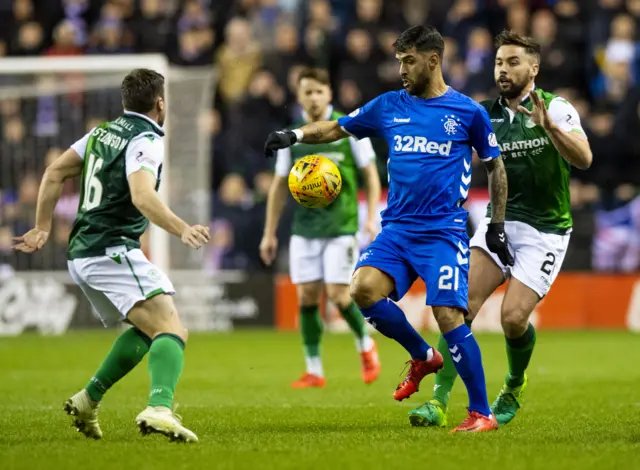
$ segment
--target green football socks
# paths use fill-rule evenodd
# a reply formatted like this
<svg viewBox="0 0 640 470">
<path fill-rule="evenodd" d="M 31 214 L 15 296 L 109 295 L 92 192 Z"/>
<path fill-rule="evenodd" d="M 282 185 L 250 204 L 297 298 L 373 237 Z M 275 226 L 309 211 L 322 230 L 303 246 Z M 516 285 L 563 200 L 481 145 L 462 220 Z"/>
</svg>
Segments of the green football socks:
<svg viewBox="0 0 640 470">
<path fill-rule="evenodd" d="M 85 388 L 93 401 L 100 401 L 105 393 L 119 380 L 132 370 L 143 358 L 149 350 L 151 343 L 151 339 L 137 328 L 133 327 L 128 329 L 118 337 L 100 367 Z"/>
<path fill-rule="evenodd" d="M 354 301 L 352 301 L 344 310 L 341 310 L 341 314 L 344 319 L 357 338 L 360 339 L 364 338 L 367 334 L 364 318 Z"/>
<path fill-rule="evenodd" d="M 174 395 L 177 383 L 183 369 L 185 344 L 183 340 L 174 334 L 166 333 L 162 333 L 154 338 L 149 351 L 149 371 L 151 378 L 151 389 L 149 401 L 149 406 L 155 407 L 159 406 L 172 408 Z"/>
<path fill-rule="evenodd" d="M 521 337 L 513 339 L 506 338 L 506 349 L 509 367 L 509 371 L 505 382 L 508 387 L 514 388 L 522 385 L 524 381 L 525 371 L 529 364 L 536 341 L 536 334 L 533 325 L 529 323 L 527 330 Z"/>
<path fill-rule="evenodd" d="M 302 334 L 303 343 L 305 352 L 305 356 L 314 358 L 320 356 L 320 342 L 323 331 L 323 325 L 317 304 L 312 306 L 300 306 L 300 327 Z"/>
</svg>

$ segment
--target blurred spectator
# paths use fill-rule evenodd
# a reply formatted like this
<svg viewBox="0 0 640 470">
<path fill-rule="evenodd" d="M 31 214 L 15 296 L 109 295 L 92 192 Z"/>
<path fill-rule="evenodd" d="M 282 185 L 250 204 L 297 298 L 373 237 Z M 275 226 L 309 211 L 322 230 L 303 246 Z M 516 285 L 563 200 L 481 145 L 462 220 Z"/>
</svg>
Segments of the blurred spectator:
<svg viewBox="0 0 640 470">
<path fill-rule="evenodd" d="M 87 52 L 94 54 L 123 54 L 132 52 L 132 48 L 126 44 L 125 31 L 122 25 L 116 22 L 105 22 L 103 26 L 99 29 L 96 36 L 95 45 L 89 48 Z"/>
<path fill-rule="evenodd" d="M 558 29 L 557 20 L 550 10 L 540 10 L 532 16 L 531 36 L 542 45 L 540 69 L 537 80 L 537 85 L 544 89 L 552 89 L 565 86 L 572 87 L 581 85 L 582 77 L 581 67 L 582 63 L 581 57 L 571 51 L 557 36 Z"/>
<path fill-rule="evenodd" d="M 592 85 L 593 93 L 599 102 L 611 104 L 621 104 L 633 82 L 630 63 L 625 62 L 606 62 L 602 71 L 594 80 Z"/>
<path fill-rule="evenodd" d="M 471 33 L 468 40 L 465 64 L 469 74 L 469 78 L 473 83 L 473 87 L 471 91 L 490 89 L 493 85 L 494 80 L 493 73 L 494 51 L 493 42 L 490 32 L 484 28 L 474 28 Z"/>
<path fill-rule="evenodd" d="M 204 8 L 202 2 L 195 0 L 187 0 L 181 14 L 177 22 L 177 32 L 180 33 L 196 29 L 203 29 L 211 27 L 211 19 L 209 13 Z"/>
<path fill-rule="evenodd" d="M 327 68 L 329 67 L 330 56 L 331 52 L 331 44 L 330 39 L 326 32 L 318 25 L 311 24 L 304 30 L 303 45 L 303 50 L 305 54 L 315 66 Z"/>
<path fill-rule="evenodd" d="M 604 59 L 606 63 L 617 62 L 623 62 L 631 65 L 636 55 L 636 23 L 633 17 L 627 14 L 620 14 L 615 17 L 611 24 L 611 34 L 606 45 Z"/>
<path fill-rule="evenodd" d="M 74 45 L 83 46 L 86 44 L 88 33 L 87 22 L 92 11 L 90 0 L 63 0 L 62 5 L 63 14 L 66 20 L 67 21 L 72 24 L 75 35 Z"/>
<path fill-rule="evenodd" d="M 28 156 L 25 142 L 26 130 L 22 120 L 16 115 L 5 120 L 2 127 L 2 140 L 0 143 L 0 168 L 2 168 L 0 179 L 0 189 L 16 190 L 22 175 L 29 169 L 33 170 L 34 160 Z"/>
<path fill-rule="evenodd" d="M 216 57 L 216 62 L 219 68 L 219 87 L 220 93 L 225 103 L 230 104 L 238 102 L 245 92 L 252 75 L 259 68 L 262 55 L 260 47 L 253 39 L 249 24 L 244 18 L 234 18 L 229 23 L 225 31 L 226 42 L 219 50 Z"/>
<path fill-rule="evenodd" d="M 338 21 L 332 14 L 331 3 L 327 0 L 309 0 L 308 7 L 308 23 L 313 26 L 318 28 L 323 32 L 327 34 L 333 33 L 338 27 Z"/>
<path fill-rule="evenodd" d="M 477 7 L 477 2 L 474 0 L 456 0 L 452 7 L 448 12 L 446 21 L 443 27 L 443 34 L 456 40 L 461 48 L 461 52 L 464 56 L 466 52 L 467 37 L 469 37 L 473 28 L 483 25 L 482 16 Z"/>
<path fill-rule="evenodd" d="M 270 72 L 262 70 L 255 73 L 251 79 L 247 95 L 239 104 L 236 112 L 230 114 L 227 142 L 225 148 L 228 154 L 232 159 L 228 164 L 230 170 L 244 175 L 251 180 L 257 172 L 267 169 L 268 164 L 263 153 L 264 137 L 274 126 L 281 127 L 286 124 L 287 117 L 283 109 L 285 94 L 284 90 L 278 85 Z"/>
<path fill-rule="evenodd" d="M 588 54 L 592 55 L 596 53 L 598 48 L 603 47 L 607 40 L 609 34 L 611 21 L 617 14 L 623 12 L 624 0 L 597 0 L 597 4 L 593 11 L 590 20 L 588 35 L 589 47 Z"/>
<path fill-rule="evenodd" d="M 613 129 L 620 153 L 621 161 L 619 169 L 619 182 L 630 183 L 640 187 L 640 139 L 638 138 L 640 134 L 640 86 L 636 86 L 634 89 L 630 90 L 620 106 L 614 122 Z"/>
<path fill-rule="evenodd" d="M 264 51 L 269 52 L 273 50 L 276 39 L 276 26 L 281 22 L 291 22 L 291 18 L 287 17 L 281 16 L 281 9 L 278 0 L 261 0 L 256 6 L 251 22 L 255 37 L 262 46 Z"/>
<path fill-rule="evenodd" d="M 264 205 L 255 205 L 253 195 L 247 187 L 244 177 L 238 174 L 232 173 L 226 176 L 222 182 L 218 195 L 214 203 L 214 224 L 228 223 L 225 236 L 214 242 L 213 256 L 221 258 L 215 267 L 226 269 L 255 269 L 261 266 L 256 247 L 260 244 L 261 232 L 254 227 L 261 226 L 264 216 Z"/>
<path fill-rule="evenodd" d="M 17 37 L 14 44 L 11 47 L 11 51 L 13 55 L 19 55 L 30 56 L 37 55 L 42 51 L 44 44 L 44 32 L 40 24 L 34 21 L 23 23 L 17 33 Z"/>
<path fill-rule="evenodd" d="M 593 154 L 593 161 L 592 170 L 588 172 L 578 172 L 575 176 L 583 180 L 588 180 L 598 184 L 602 188 L 614 189 L 620 178 L 620 165 L 623 160 L 620 155 L 620 148 L 613 133 L 614 116 L 609 107 L 601 106 L 593 110 L 591 115 L 586 119 L 584 128 L 587 134 Z"/>
<path fill-rule="evenodd" d="M 178 38 L 177 49 L 170 55 L 170 59 L 174 64 L 184 66 L 205 66 L 211 63 L 212 48 L 214 39 L 212 29 L 204 28 L 206 29 L 188 30 L 180 33 Z"/>
<path fill-rule="evenodd" d="M 382 30 L 378 35 L 378 43 L 381 54 L 381 56 L 378 62 L 377 73 L 379 81 L 379 92 L 385 92 L 394 90 L 398 88 L 399 78 L 399 64 L 395 57 L 395 51 L 393 44 L 399 35 L 399 31 L 391 29 Z M 445 53 L 448 51 L 445 45 Z"/>
<path fill-rule="evenodd" d="M 46 54 L 53 56 L 62 56 L 79 55 L 83 53 L 82 49 L 78 44 L 78 37 L 76 24 L 70 20 L 64 20 L 57 25 L 54 31 L 53 36 L 54 44 L 46 50 Z"/>
<path fill-rule="evenodd" d="M 356 17 L 355 22 L 351 25 L 351 29 L 357 28 L 366 30 L 375 37 L 380 34 L 383 23 L 383 4 L 382 0 L 356 0 Z"/>
<path fill-rule="evenodd" d="M 374 49 L 374 43 L 373 39 L 368 31 L 364 29 L 353 29 L 349 31 L 346 40 L 346 57 L 339 70 L 338 75 L 340 81 L 351 81 L 357 84 L 363 101 L 369 101 L 379 94 L 379 85 L 378 80 L 372 80 L 372 78 L 377 76 L 378 68 L 379 64 L 378 55 Z"/>
<path fill-rule="evenodd" d="M 529 33 L 529 26 L 528 28 L 530 14 L 526 6 L 521 2 L 514 2 L 508 7 L 507 13 L 506 28 L 525 35 Z"/>
<path fill-rule="evenodd" d="M 141 0 L 140 5 L 140 11 L 138 15 L 131 23 L 131 29 L 135 37 L 138 52 L 146 53 L 163 52 L 167 49 L 167 39 L 172 27 L 169 17 L 166 12 L 168 3 L 164 0 Z"/>
<path fill-rule="evenodd" d="M 275 32 L 275 49 L 264 58 L 264 67 L 273 74 L 278 84 L 286 87 L 288 78 L 289 72 L 294 66 L 306 64 L 309 60 L 301 50 L 299 32 L 297 28 L 292 24 L 288 22 L 282 22 L 277 25 Z M 287 88 L 288 94 L 287 101 L 291 102 L 294 98 L 294 92 Z"/>
<path fill-rule="evenodd" d="M 626 0 L 626 8 L 627 12 L 635 18 L 640 18 L 640 0 Z"/>
<path fill-rule="evenodd" d="M 570 44 L 572 48 L 580 46 L 583 41 L 585 29 L 584 24 L 584 20 L 581 16 L 580 4 L 575 0 L 558 0 L 555 4 L 553 10 L 557 17 L 558 27 L 558 34 L 559 38 L 563 43 Z"/>
</svg>

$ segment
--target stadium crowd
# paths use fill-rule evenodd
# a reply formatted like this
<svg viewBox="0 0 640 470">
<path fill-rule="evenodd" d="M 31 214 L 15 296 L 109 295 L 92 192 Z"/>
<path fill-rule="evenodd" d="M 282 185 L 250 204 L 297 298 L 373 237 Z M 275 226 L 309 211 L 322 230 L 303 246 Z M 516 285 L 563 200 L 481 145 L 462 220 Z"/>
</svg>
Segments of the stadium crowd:
<svg viewBox="0 0 640 470">
<path fill-rule="evenodd" d="M 450 86 L 479 100 L 494 97 L 492 37 L 504 27 L 532 35 L 544 48 L 537 86 L 565 97 L 578 109 L 594 153 L 594 166 L 585 172 L 575 170 L 572 186 L 575 226 L 564 269 L 640 270 L 640 138 L 640 43 L 638 39 L 639 0 L 102 0 L 0 0 L 0 56 L 51 56 L 162 52 L 177 66 L 215 66 L 219 79 L 207 123 L 211 134 L 214 246 L 211 251 L 214 268 L 261 269 L 257 251 L 272 163 L 263 157 L 264 138 L 271 130 L 286 126 L 300 117 L 294 90 L 296 73 L 305 65 L 326 67 L 332 75 L 335 107 L 348 113 L 382 92 L 399 88 L 398 67 L 391 43 L 410 24 L 433 23 L 445 37 L 444 74 Z M 62 133 L 56 124 L 58 114 L 72 115 L 78 104 L 73 94 L 59 100 L 40 97 L 28 106 L 18 100 L 0 100 L 0 258 L 20 269 L 66 268 L 64 250 L 74 210 L 71 196 L 45 254 L 29 259 L 14 257 L 10 252 L 10 236 L 23 231 L 33 218 L 39 178 L 44 164 L 100 119 L 112 118 L 118 112 L 117 104 L 105 115 L 104 104 L 85 101 L 81 121 Z M 386 149 L 383 142 L 375 141 L 381 178 L 385 182 Z M 472 185 L 486 188 L 484 169 L 478 165 Z M 286 247 L 287 219 L 282 222 L 281 246 Z"/>
</svg>

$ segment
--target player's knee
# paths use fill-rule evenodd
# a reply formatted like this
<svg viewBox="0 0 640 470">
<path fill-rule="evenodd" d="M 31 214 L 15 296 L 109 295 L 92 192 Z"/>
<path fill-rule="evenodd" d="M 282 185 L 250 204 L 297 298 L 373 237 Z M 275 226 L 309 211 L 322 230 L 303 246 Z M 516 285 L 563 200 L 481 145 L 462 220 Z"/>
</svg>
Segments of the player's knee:
<svg viewBox="0 0 640 470">
<path fill-rule="evenodd" d="M 501 322 L 503 330 L 506 336 L 512 338 L 516 338 L 523 335 L 527 329 L 529 320 L 529 313 L 523 308 L 517 305 L 503 305 L 501 313 Z"/>
<path fill-rule="evenodd" d="M 484 302 L 484 300 L 476 296 L 476 297 L 472 296 L 470 292 L 468 303 L 468 313 L 465 318 L 470 321 L 475 319 Z"/>
<path fill-rule="evenodd" d="M 317 305 L 318 303 L 318 297 L 315 292 L 314 292 L 307 290 L 302 290 L 300 294 L 300 304 L 303 306 L 308 306 Z"/>
<path fill-rule="evenodd" d="M 456 328 L 464 323 L 464 314 L 462 310 L 451 307 L 433 307 L 434 316 L 442 333 L 446 333 Z"/>
<path fill-rule="evenodd" d="M 350 293 L 350 287 L 346 285 L 327 285 L 327 296 L 330 301 L 340 310 L 344 310 L 351 304 L 352 300 Z"/>
<path fill-rule="evenodd" d="M 321 282 L 310 282 L 308 283 L 298 284 L 297 288 L 297 292 L 299 300 L 300 306 L 311 306 L 318 305 L 320 294 L 323 286 Z"/>
<path fill-rule="evenodd" d="M 360 308 L 365 308 L 374 304 L 377 300 L 375 290 L 373 284 L 360 276 L 355 275 L 352 280 L 350 285 L 349 292 L 350 296 Z"/>
</svg>

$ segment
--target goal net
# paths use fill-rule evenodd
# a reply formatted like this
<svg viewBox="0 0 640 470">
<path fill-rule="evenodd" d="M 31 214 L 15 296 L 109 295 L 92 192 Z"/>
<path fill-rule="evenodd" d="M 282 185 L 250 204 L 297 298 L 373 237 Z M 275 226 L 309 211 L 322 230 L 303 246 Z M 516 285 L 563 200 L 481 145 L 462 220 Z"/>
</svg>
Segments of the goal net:
<svg viewBox="0 0 640 470">
<path fill-rule="evenodd" d="M 11 236 L 29 228 L 34 220 L 38 183 L 47 164 L 99 122 L 113 119 L 122 113 L 120 86 L 123 77 L 132 69 L 142 67 L 153 69 L 165 75 L 167 108 L 165 147 L 166 151 L 160 195 L 175 212 L 190 223 L 208 224 L 210 217 L 210 178 L 211 152 L 209 131 L 202 125 L 204 117 L 212 102 L 213 72 L 212 67 L 187 69 L 170 67 L 163 55 L 120 55 L 110 56 L 57 57 L 1 59 L 0 64 L 0 223 L 0 281 L 12 271 L 49 271 L 66 270 L 66 247 L 68 235 L 77 209 L 79 182 L 70 183 L 65 188 L 56 212 L 50 240 L 42 252 L 30 257 L 10 255 Z M 188 250 L 179 240 L 151 225 L 143 244 L 152 261 L 166 271 L 200 269 L 203 265 L 204 250 Z"/>
</svg>

